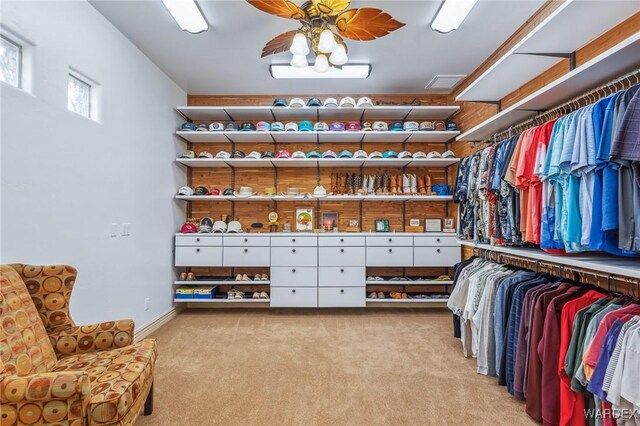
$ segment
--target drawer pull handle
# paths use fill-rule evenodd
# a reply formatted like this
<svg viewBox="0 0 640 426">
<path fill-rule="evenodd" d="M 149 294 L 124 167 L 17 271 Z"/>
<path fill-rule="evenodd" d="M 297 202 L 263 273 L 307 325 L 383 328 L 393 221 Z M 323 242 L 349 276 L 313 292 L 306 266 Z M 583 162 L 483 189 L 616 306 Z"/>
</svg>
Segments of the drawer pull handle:
<svg viewBox="0 0 640 426">
<path fill-rule="evenodd" d="M 198 248 L 197 247 L 196 252 L 200 252 L 200 249 Z"/>
<path fill-rule="evenodd" d="M 344 249 L 339 250 L 342 252 L 340 253 L 344 253 Z"/>
<path fill-rule="evenodd" d="M 343 273 L 344 273 L 344 269 L 340 269 L 340 272 Z"/>
<path fill-rule="evenodd" d="M 248 242 L 248 239 L 246 238 L 244 238 L 244 242 Z"/>
<path fill-rule="evenodd" d="M 388 249 L 389 253 L 392 253 L 392 249 L 390 249 L 392 248 Z"/>
<path fill-rule="evenodd" d="M 296 251 L 296 249 L 292 249 L 292 252 L 295 253 Z"/>
<path fill-rule="evenodd" d="M 292 269 L 292 273 L 295 273 L 296 271 L 296 269 Z"/>
<path fill-rule="evenodd" d="M 343 293 L 344 293 L 344 289 L 341 289 L 340 292 Z"/>
<path fill-rule="evenodd" d="M 292 293 L 295 293 L 297 291 L 294 289 L 292 289 Z"/>
<path fill-rule="evenodd" d="M 438 254 L 439 253 L 442 251 L 439 249 L 436 250 Z"/>
<path fill-rule="evenodd" d="M 341 237 L 340 242 L 344 242 L 344 238 L 342 238 Z"/>
<path fill-rule="evenodd" d="M 244 251 L 246 254 L 248 251 L 248 249 L 245 248 Z"/>
<path fill-rule="evenodd" d="M 296 242 L 296 239 L 294 238 L 293 237 L 292 242 Z"/>
<path fill-rule="evenodd" d="M 199 242 L 200 242 L 200 238 L 196 238 L 196 241 Z"/>
<path fill-rule="evenodd" d="M 388 241 L 391 242 L 392 242 L 392 238 L 389 238 Z"/>
<path fill-rule="evenodd" d="M 435 240 L 439 243 L 441 241 L 440 238 L 438 238 Z"/>
</svg>

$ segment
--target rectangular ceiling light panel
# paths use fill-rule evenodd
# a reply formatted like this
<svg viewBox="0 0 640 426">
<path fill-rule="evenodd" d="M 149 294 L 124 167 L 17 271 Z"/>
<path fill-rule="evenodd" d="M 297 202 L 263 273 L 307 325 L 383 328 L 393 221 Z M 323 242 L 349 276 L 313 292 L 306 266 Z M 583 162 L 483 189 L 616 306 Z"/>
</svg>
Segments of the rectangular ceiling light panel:
<svg viewBox="0 0 640 426">
<path fill-rule="evenodd" d="M 202 13 L 195 2 L 195 0 L 162 0 L 162 1 L 178 24 L 182 30 L 195 34 L 203 32 L 208 29 L 208 25 Z"/>
</svg>

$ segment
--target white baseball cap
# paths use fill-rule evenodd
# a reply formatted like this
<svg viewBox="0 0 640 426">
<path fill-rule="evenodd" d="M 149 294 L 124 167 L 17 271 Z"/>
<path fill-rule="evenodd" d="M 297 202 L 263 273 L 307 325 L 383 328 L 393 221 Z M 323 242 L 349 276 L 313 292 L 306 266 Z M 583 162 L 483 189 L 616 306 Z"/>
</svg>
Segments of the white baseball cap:
<svg viewBox="0 0 640 426">
<path fill-rule="evenodd" d="M 357 107 L 369 107 L 373 106 L 372 100 L 368 97 L 362 97 L 358 99 L 357 103 Z"/>
<path fill-rule="evenodd" d="M 295 122 L 288 122 L 285 126 L 285 131 L 298 131 L 298 124 Z"/>
<path fill-rule="evenodd" d="M 179 195 L 192 196 L 194 193 L 193 189 L 191 187 L 187 186 L 184 186 L 179 189 L 178 194 Z"/>
<path fill-rule="evenodd" d="M 246 156 L 246 158 L 256 159 L 260 159 L 262 154 L 261 153 L 256 151 L 252 151 L 251 153 Z"/>
<path fill-rule="evenodd" d="M 450 150 L 448 150 L 442 154 L 442 158 L 454 158 L 457 156 Z"/>
<path fill-rule="evenodd" d="M 292 98 L 289 103 L 289 107 L 294 108 L 300 108 L 305 106 L 305 105 L 304 101 L 300 98 Z"/>
<path fill-rule="evenodd" d="M 355 100 L 351 97 L 345 97 L 341 99 L 340 102 L 339 106 L 342 108 L 344 108 L 348 107 L 349 108 L 357 106 Z"/>
<path fill-rule="evenodd" d="M 227 229 L 227 224 L 223 221 L 219 220 L 214 222 L 212 229 L 212 232 L 220 232 L 224 233 Z"/>
<path fill-rule="evenodd" d="M 398 158 L 412 158 L 412 156 L 411 152 L 407 151 L 403 151 L 399 153 Z"/>
<path fill-rule="evenodd" d="M 427 155 L 422 151 L 418 151 L 414 153 L 413 156 L 414 159 L 419 158 L 427 158 Z"/>
<path fill-rule="evenodd" d="M 241 233 L 243 232 L 241 224 L 239 221 L 230 221 L 227 227 L 227 232 L 230 233 Z"/>
<path fill-rule="evenodd" d="M 376 131 L 386 131 L 388 130 L 388 126 L 386 122 L 378 121 L 377 121 L 373 123 L 373 130 Z"/>
<path fill-rule="evenodd" d="M 354 153 L 354 158 L 368 158 L 368 155 L 366 151 L 362 150 L 359 150 Z"/>
<path fill-rule="evenodd" d="M 294 153 L 293 151 L 291 158 L 306 158 L 306 154 L 304 152 L 300 151 L 295 151 Z"/>
<path fill-rule="evenodd" d="M 403 130 L 408 131 L 417 131 L 419 126 L 417 122 L 413 121 L 407 121 L 403 123 Z"/>
<path fill-rule="evenodd" d="M 337 107 L 338 105 L 338 103 L 336 99 L 334 98 L 326 98 L 323 105 L 325 107 Z"/>
<path fill-rule="evenodd" d="M 383 158 L 383 154 L 381 152 L 377 151 L 373 151 L 370 155 L 369 153 L 369 158 Z"/>
<path fill-rule="evenodd" d="M 223 131 L 224 129 L 224 124 L 219 122 L 214 122 L 209 125 L 209 131 Z"/>
<path fill-rule="evenodd" d="M 442 158 L 442 156 L 439 152 L 435 151 L 432 151 L 427 154 L 426 158 L 430 159 L 433 158 Z"/>
<path fill-rule="evenodd" d="M 320 186 L 316 186 L 314 190 L 313 195 L 317 197 L 322 197 L 327 195 L 326 189 L 323 186 L 319 185 Z"/>
<path fill-rule="evenodd" d="M 230 158 L 230 153 L 229 153 L 225 151 L 221 151 L 216 154 L 215 158 L 228 159 Z"/>
</svg>

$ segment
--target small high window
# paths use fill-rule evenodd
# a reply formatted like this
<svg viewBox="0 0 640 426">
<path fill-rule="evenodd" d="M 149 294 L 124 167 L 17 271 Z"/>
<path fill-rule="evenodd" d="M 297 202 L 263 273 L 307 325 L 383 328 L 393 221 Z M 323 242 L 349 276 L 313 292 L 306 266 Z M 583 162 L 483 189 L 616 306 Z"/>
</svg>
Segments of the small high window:
<svg viewBox="0 0 640 426">
<path fill-rule="evenodd" d="M 88 118 L 92 118 L 91 103 L 91 92 L 92 86 L 88 83 L 72 73 L 70 73 L 68 77 L 68 109 Z"/>
<path fill-rule="evenodd" d="M 0 80 L 6 83 L 19 88 L 21 87 L 22 49 L 21 45 L 11 40 L 3 35 L 0 35 Z"/>
</svg>

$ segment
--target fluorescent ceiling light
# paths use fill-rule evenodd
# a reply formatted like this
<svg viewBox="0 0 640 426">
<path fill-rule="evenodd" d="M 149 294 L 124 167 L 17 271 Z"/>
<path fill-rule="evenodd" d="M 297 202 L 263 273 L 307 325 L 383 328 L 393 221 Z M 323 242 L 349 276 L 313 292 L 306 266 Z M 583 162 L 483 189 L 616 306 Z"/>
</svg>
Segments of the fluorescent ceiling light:
<svg viewBox="0 0 640 426">
<path fill-rule="evenodd" d="M 455 30 L 459 27 L 475 5 L 478 0 L 444 0 L 436 16 L 432 22 L 430 27 L 435 31 L 446 33 Z"/>
<path fill-rule="evenodd" d="M 208 25 L 203 15 L 194 0 L 162 0 L 162 1 L 178 24 L 183 31 L 187 31 L 191 33 L 196 34 L 206 31 L 208 29 Z"/>
<path fill-rule="evenodd" d="M 319 73 L 315 71 L 313 66 L 309 66 L 304 68 L 298 68 L 287 65 L 270 65 L 270 72 L 273 78 L 278 79 L 338 79 L 347 79 L 368 78 L 371 71 L 371 65 L 368 64 L 364 65 L 344 65 L 341 69 L 332 67 L 325 73 Z"/>
</svg>

